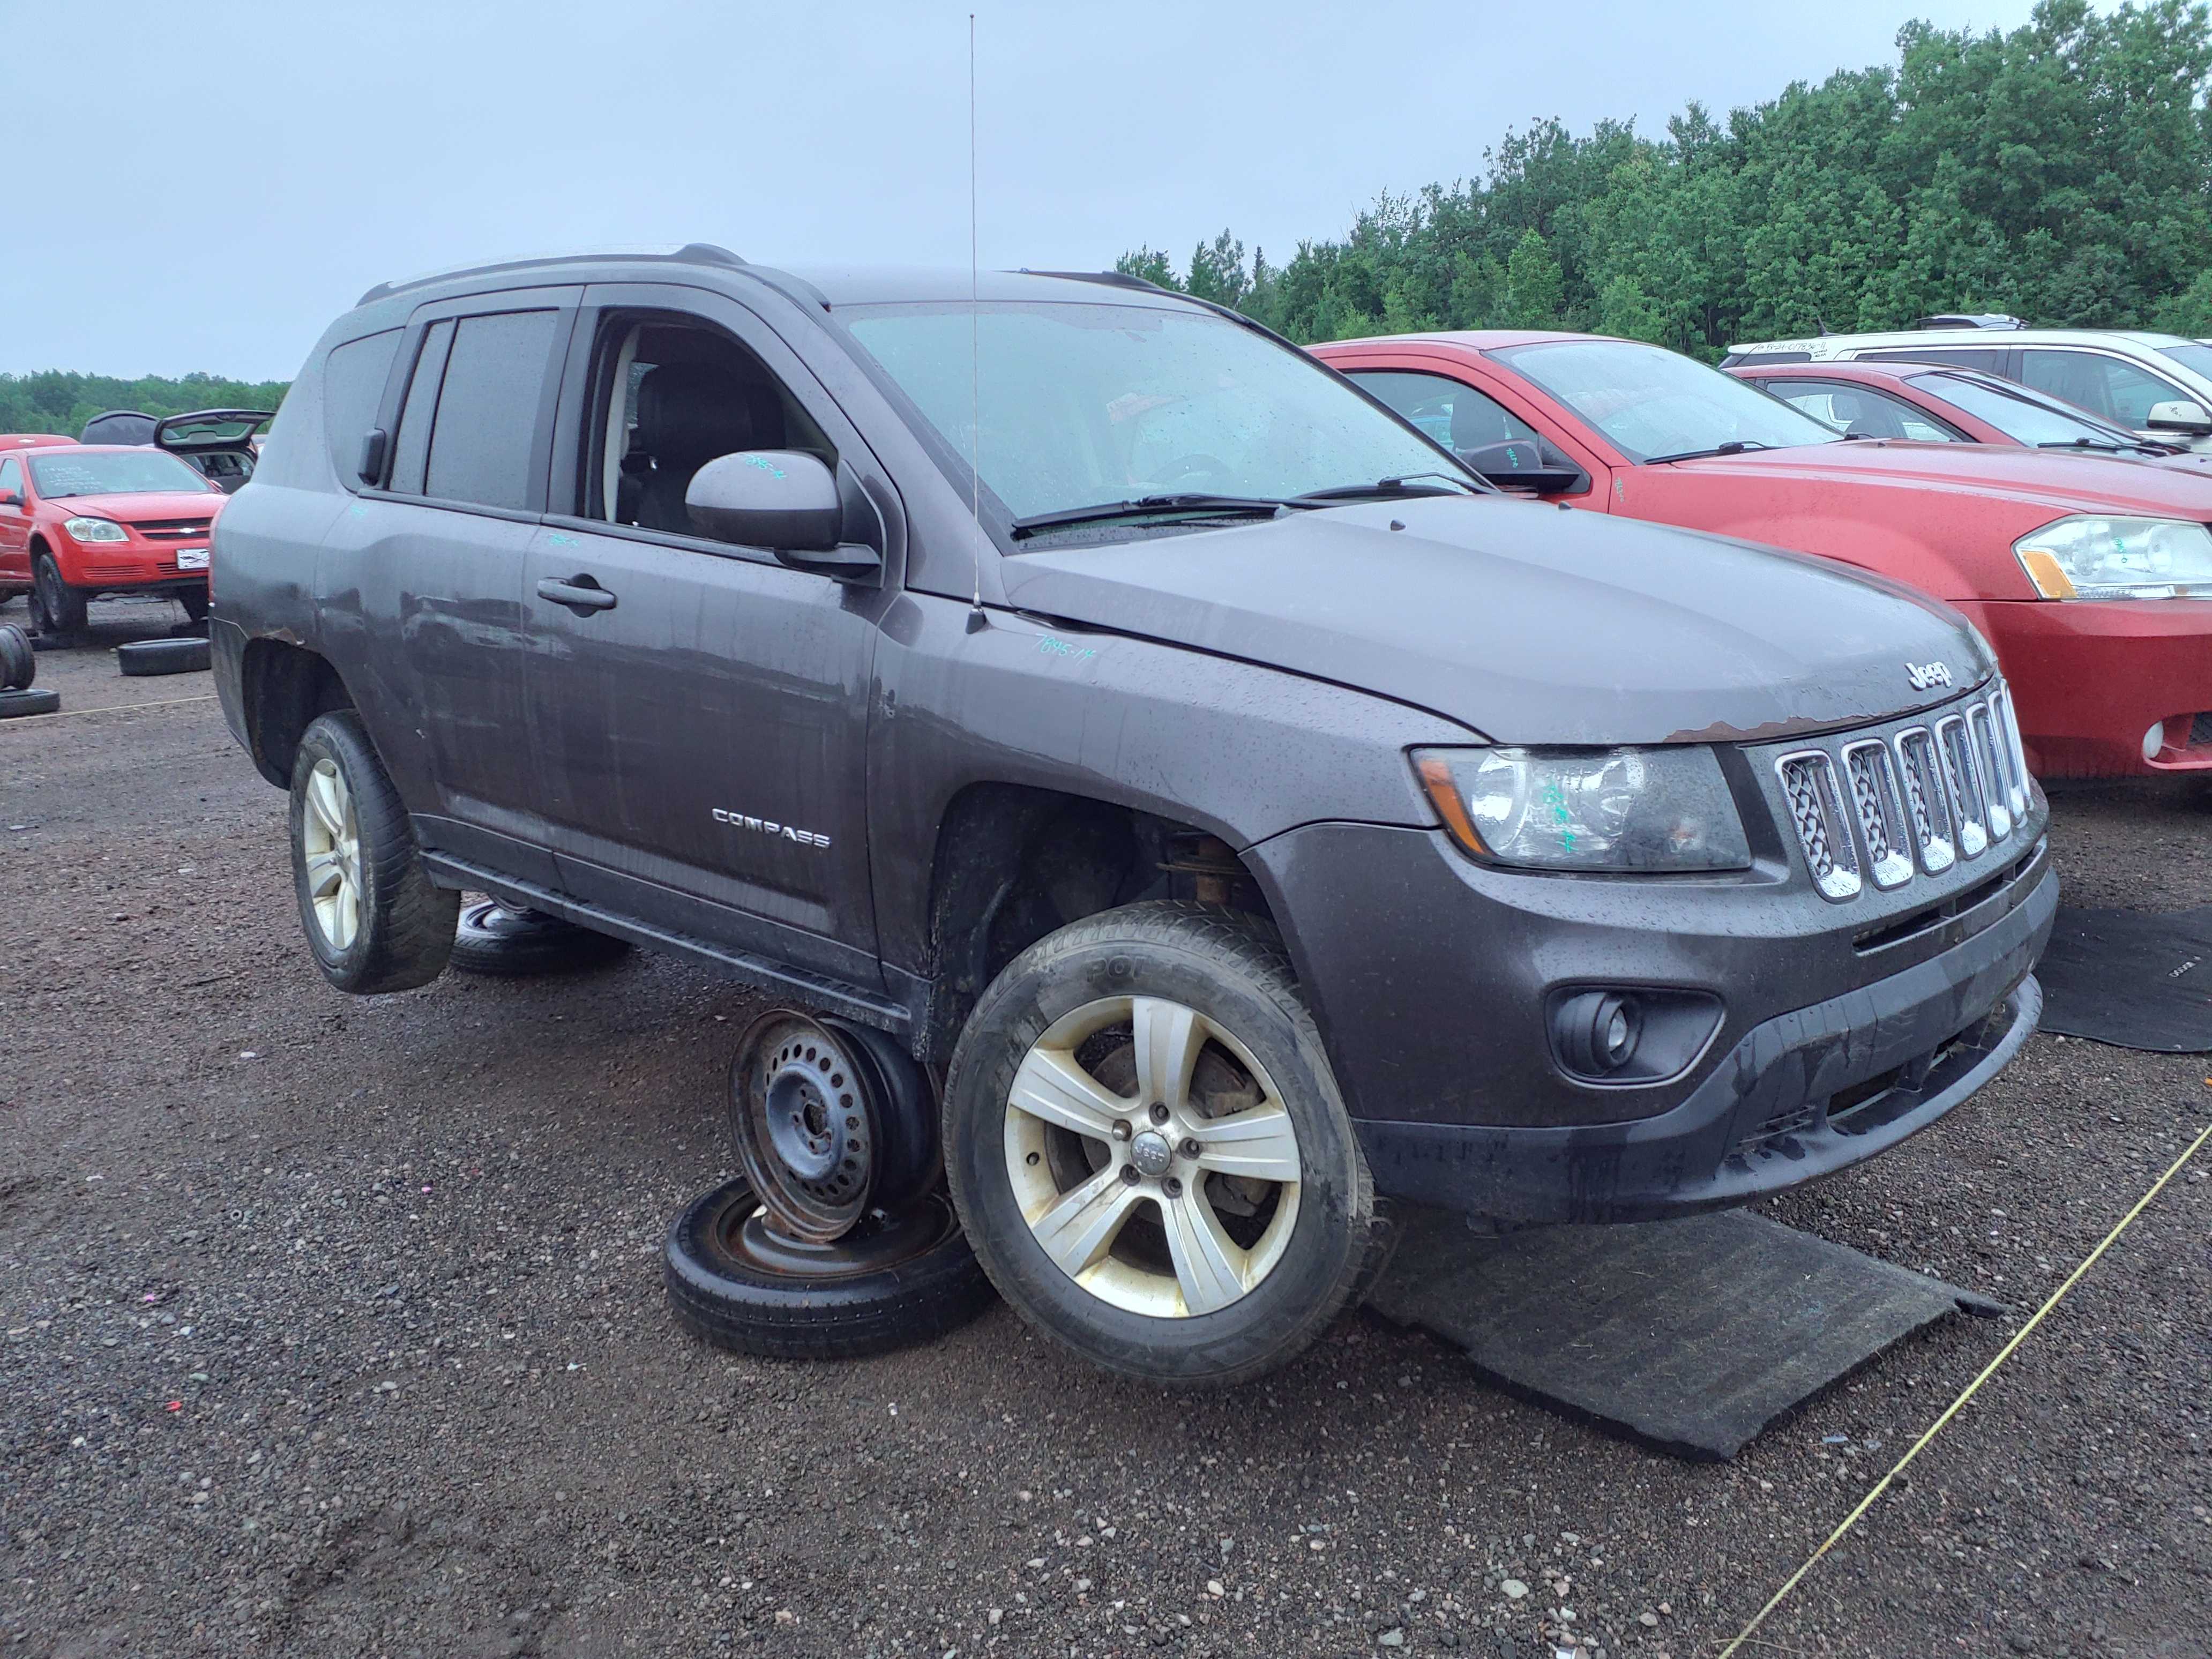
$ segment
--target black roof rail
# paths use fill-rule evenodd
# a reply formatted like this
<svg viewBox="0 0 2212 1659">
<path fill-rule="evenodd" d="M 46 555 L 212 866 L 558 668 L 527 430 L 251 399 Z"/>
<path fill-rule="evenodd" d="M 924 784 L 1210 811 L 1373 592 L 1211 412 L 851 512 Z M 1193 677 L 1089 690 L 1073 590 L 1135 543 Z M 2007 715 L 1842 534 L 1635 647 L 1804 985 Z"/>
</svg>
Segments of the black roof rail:
<svg viewBox="0 0 2212 1659">
<path fill-rule="evenodd" d="M 747 262 L 729 250 L 711 243 L 692 242 L 676 248 L 620 249 L 530 258 L 449 268 L 409 278 L 380 283 L 364 292 L 356 302 L 358 307 L 410 289 L 454 279 L 549 266 L 637 259 L 733 268 L 744 266 Z"/>
<path fill-rule="evenodd" d="M 1022 267 L 1019 274 L 1086 282 L 1168 295 L 1186 299 L 1194 297 L 1132 273 L 1117 270 L 1096 271 L 1049 270 Z"/>
</svg>

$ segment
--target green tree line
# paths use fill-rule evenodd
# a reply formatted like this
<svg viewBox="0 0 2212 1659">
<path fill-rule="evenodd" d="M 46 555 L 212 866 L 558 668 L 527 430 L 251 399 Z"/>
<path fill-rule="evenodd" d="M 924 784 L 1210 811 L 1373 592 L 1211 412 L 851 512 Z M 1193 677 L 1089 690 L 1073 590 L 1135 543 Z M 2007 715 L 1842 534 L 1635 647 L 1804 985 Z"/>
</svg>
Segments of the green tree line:
<svg viewBox="0 0 2212 1659">
<path fill-rule="evenodd" d="M 2044 0 L 2024 27 L 1978 34 L 1911 22 L 1899 33 L 1896 64 L 1840 72 L 1719 120 L 1693 102 L 1652 138 L 1611 119 L 1577 137 L 1553 120 L 1509 133 L 1482 157 L 1481 179 L 1380 197 L 1341 240 L 1306 241 L 1279 265 L 1225 230 L 1178 270 L 1149 246 L 1124 255 L 1118 268 L 1238 308 L 1300 342 L 1440 328 L 1524 327 L 1588 330 L 1651 341 L 1711 359 L 1735 340 L 1899 327 L 1936 311 L 2006 311 L 2042 326 L 2153 327 L 2212 335 L 2212 119 L 2205 103 L 2212 40 L 2204 4 L 2160 0 L 2097 15 L 2084 0 Z"/>
<path fill-rule="evenodd" d="M 75 438 L 92 416 L 114 410 L 133 410 L 159 416 L 216 407 L 275 410 L 289 386 L 288 381 L 244 382 L 196 373 L 176 379 L 150 376 L 131 380 L 58 371 L 46 371 L 18 376 L 0 373 L 0 432 L 52 433 Z"/>
</svg>

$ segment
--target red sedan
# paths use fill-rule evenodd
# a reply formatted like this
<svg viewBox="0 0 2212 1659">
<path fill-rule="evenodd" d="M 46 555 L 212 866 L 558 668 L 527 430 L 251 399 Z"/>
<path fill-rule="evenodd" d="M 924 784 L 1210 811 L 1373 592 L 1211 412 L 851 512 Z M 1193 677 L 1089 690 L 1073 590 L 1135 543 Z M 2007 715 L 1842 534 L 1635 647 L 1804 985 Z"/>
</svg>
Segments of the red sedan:
<svg viewBox="0 0 2212 1659">
<path fill-rule="evenodd" d="M 0 599 L 28 591 L 36 631 L 69 636 L 85 629 L 88 600 L 105 592 L 147 592 L 179 599 L 194 622 L 207 615 L 210 532 L 227 496 L 218 487 L 174 455 L 151 449 L 64 443 L 0 451 Z"/>
<path fill-rule="evenodd" d="M 1727 370 L 1854 437 L 1884 437 L 1920 441 L 1979 443 L 2136 460 L 2193 473 L 2212 472 L 2212 452 L 2154 441 L 2042 392 L 1981 371 L 1925 364 L 1839 362 L 1747 366 Z"/>
<path fill-rule="evenodd" d="M 2212 477 L 2022 448 L 1854 439 L 1723 374 L 1668 350 L 1635 343 L 1569 334 L 1487 331 L 1335 343 L 1314 350 L 1504 487 L 1532 489 L 1577 507 L 1656 520 L 1837 559 L 1912 586 L 1958 606 L 1994 644 L 2013 689 L 2032 763 L 2045 777 L 2212 771 Z"/>
</svg>

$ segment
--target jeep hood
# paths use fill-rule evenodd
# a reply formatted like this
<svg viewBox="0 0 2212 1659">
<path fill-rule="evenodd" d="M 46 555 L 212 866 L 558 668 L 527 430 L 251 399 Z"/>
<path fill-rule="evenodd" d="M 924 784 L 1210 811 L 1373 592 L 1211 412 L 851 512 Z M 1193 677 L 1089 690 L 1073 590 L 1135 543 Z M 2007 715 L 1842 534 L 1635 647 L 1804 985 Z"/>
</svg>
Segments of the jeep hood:
<svg viewBox="0 0 2212 1659">
<path fill-rule="evenodd" d="M 1955 688 L 1979 682 L 1994 665 L 1960 615 L 1910 590 L 1818 560 L 1672 528 L 1502 498 L 1422 498 L 1294 514 L 1261 523 L 1113 542 L 1049 544 L 1005 560 L 1008 602 L 1065 623 L 1149 637 L 1367 690 L 1445 716 L 1501 743 L 1606 744 L 1765 739 L 1871 721 L 1933 704 L 1954 694 L 1940 682 L 1916 690 L 1907 666 L 1943 663 Z"/>
</svg>

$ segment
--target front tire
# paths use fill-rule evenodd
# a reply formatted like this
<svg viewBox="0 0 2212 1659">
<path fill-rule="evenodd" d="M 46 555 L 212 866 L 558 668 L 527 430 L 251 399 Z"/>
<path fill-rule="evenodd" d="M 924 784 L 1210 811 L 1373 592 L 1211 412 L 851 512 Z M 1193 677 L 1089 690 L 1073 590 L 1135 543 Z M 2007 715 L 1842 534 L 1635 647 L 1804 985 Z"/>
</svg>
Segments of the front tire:
<svg viewBox="0 0 2212 1659">
<path fill-rule="evenodd" d="M 80 636 L 88 626 L 88 596 L 64 581 L 51 554 L 40 552 L 33 561 L 33 586 L 30 607 L 36 632 L 65 637 Z"/>
<path fill-rule="evenodd" d="M 1279 939 L 1262 920 L 1217 908 L 1169 900 L 1133 905 L 1078 921 L 1030 947 L 985 990 L 955 1049 L 947 1081 L 943 1135 L 951 1191 L 966 1233 L 998 1291 L 1036 1328 L 1095 1364 L 1144 1381 L 1176 1386 L 1238 1383 L 1281 1366 L 1310 1346 L 1354 1299 L 1389 1248 L 1367 1168 Z"/>
<path fill-rule="evenodd" d="M 329 713 L 313 721 L 301 738 L 293 767 L 289 818 L 296 895 L 304 930 L 319 969 L 333 988 L 354 994 L 377 994 L 413 988 L 437 977 L 447 965 L 454 941 L 460 894 L 432 884 L 422 866 L 406 811 L 356 714 L 349 710 Z"/>
</svg>

